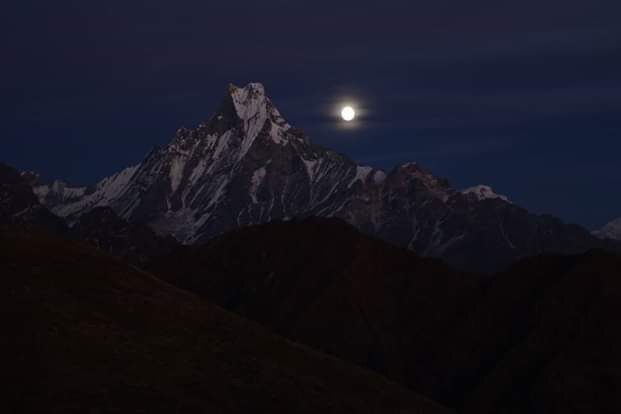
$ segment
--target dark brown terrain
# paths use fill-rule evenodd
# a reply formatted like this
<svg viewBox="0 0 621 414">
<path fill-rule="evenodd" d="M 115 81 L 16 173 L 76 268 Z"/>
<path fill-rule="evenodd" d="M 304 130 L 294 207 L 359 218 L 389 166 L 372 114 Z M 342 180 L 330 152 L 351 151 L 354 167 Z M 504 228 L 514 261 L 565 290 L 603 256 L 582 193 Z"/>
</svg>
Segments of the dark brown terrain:
<svg viewBox="0 0 621 414">
<path fill-rule="evenodd" d="M 377 370 L 423 394 L 465 412 L 479 413 L 548 412 L 619 412 L 621 408 L 621 333 L 617 327 L 621 309 L 621 258 L 597 250 L 578 256 L 551 256 L 526 259 L 507 272 L 490 277 L 453 271 L 438 261 L 418 257 L 411 252 L 365 236 L 346 224 L 335 220 L 312 219 L 297 222 L 277 223 L 247 228 L 220 237 L 203 247 L 187 248 L 152 264 L 167 280 L 272 328 L 276 332 L 340 357 Z"/>
<path fill-rule="evenodd" d="M 154 257 L 168 254 L 172 252 L 178 244 L 172 237 L 160 237 L 148 226 L 138 223 L 130 223 L 120 218 L 110 207 L 98 207 L 81 216 L 72 228 L 70 234 L 72 238 L 80 240 L 97 247 L 126 262 L 140 266 L 144 265 Z"/>
<path fill-rule="evenodd" d="M 188 413 L 192 412 L 227 413 L 273 412 L 318 413 L 448 413 L 445 409 L 377 375 L 270 334 L 254 323 L 246 321 L 174 287 L 91 248 L 53 238 L 4 232 L 0 238 L 0 265 L 2 269 L 4 330 L 2 339 L 3 375 L 8 380 L 3 387 L 10 399 L 3 401 L 3 413 Z"/>
</svg>

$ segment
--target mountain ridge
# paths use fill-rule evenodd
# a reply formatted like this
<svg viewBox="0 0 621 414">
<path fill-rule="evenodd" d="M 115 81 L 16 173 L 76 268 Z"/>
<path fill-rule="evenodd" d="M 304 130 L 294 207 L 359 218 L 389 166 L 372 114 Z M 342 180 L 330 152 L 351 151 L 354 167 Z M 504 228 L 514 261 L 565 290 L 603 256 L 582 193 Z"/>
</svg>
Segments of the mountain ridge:
<svg viewBox="0 0 621 414">
<path fill-rule="evenodd" d="M 455 271 L 437 259 L 418 257 L 415 253 L 364 234 L 339 220 L 318 217 L 245 227 L 217 237 L 202 246 L 184 246 L 168 257 L 157 257 L 149 267 L 169 282 L 272 329 L 277 333 L 378 372 L 462 413 L 618 412 L 621 402 L 618 397 L 621 335 L 616 327 L 619 308 L 621 256 L 597 250 L 574 256 L 537 256 L 521 260 L 506 271 L 492 276 Z"/>
</svg>

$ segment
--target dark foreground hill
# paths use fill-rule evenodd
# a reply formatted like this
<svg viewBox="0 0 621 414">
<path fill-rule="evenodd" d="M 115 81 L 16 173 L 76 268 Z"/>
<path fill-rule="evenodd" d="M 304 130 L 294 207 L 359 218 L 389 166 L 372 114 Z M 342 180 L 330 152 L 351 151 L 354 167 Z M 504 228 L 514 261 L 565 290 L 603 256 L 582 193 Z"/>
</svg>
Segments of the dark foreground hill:
<svg viewBox="0 0 621 414">
<path fill-rule="evenodd" d="M 411 252 L 365 236 L 350 226 L 335 220 L 311 219 L 303 221 L 271 224 L 247 228 L 219 237 L 203 247 L 185 248 L 152 264 L 166 279 L 269 327 L 279 333 L 340 357 L 377 370 L 417 391 L 466 412 L 479 413 L 566 413 L 621 412 L 621 332 L 618 327 L 621 310 L 621 258 L 595 250 L 584 255 L 537 257 L 523 261 L 507 272 L 491 277 L 455 272 L 438 261 L 418 257 Z"/>
<path fill-rule="evenodd" d="M 153 257 L 165 255 L 173 251 L 179 244 L 171 237 L 161 237 L 157 235 L 147 225 L 136 223 L 130 223 L 122 219 L 110 207 L 98 207 L 81 216 L 74 224 L 69 234 L 71 238 L 76 239 L 97 247 L 112 255 L 128 263 L 134 264 L 142 267 L 146 263 Z"/>
<path fill-rule="evenodd" d="M 446 413 L 445 409 L 376 375 L 269 334 L 255 323 L 245 321 L 104 254 L 76 244 L 42 236 L 9 235 L 0 232 L 0 261 L 2 281 L 3 331 L 2 340 L 4 391 L 10 397 L 2 402 L 2 412 L 61 413 L 278 413 Z"/>
</svg>

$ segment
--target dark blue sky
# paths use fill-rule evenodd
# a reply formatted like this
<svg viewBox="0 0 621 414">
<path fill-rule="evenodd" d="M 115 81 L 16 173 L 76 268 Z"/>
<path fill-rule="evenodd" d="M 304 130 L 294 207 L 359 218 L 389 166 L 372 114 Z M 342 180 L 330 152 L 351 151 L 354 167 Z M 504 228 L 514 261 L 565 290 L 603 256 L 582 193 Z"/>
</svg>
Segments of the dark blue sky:
<svg viewBox="0 0 621 414">
<path fill-rule="evenodd" d="M 594 228 L 621 214 L 621 1 L 553 0 L 317 1 L 274 0 L 252 1 L 35 1 L 24 0 L 4 6 L 0 22 L 0 111 L 0 159 L 19 168 L 36 170 L 47 178 L 62 178 L 74 183 L 89 183 L 141 159 L 152 146 L 168 143 L 178 126 L 194 126 L 215 111 L 228 83 L 262 82 L 287 120 L 306 131 L 313 141 L 347 154 L 358 161 L 385 168 L 407 161 L 418 161 L 459 188 L 485 182 L 530 210 L 552 214 Z M 357 128 L 342 128 L 329 112 L 333 105 L 349 99 L 362 106 L 366 113 Z"/>
</svg>

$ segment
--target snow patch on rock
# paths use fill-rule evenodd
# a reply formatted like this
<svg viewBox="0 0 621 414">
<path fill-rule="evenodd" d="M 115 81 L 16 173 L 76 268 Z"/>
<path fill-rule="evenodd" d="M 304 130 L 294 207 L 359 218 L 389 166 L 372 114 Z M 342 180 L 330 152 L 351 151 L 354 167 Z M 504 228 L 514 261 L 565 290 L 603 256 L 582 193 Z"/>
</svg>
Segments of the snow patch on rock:
<svg viewBox="0 0 621 414">
<path fill-rule="evenodd" d="M 263 181 L 266 175 L 266 171 L 265 167 L 261 167 L 254 172 L 251 181 L 251 185 L 249 190 L 249 194 L 254 204 L 257 204 L 257 192 Z"/>
<path fill-rule="evenodd" d="M 375 184 L 382 184 L 386 179 L 386 174 L 385 172 L 381 170 L 377 170 L 374 175 L 373 178 Z"/>
<path fill-rule="evenodd" d="M 315 160 L 311 160 L 301 159 L 304 163 L 306 170 L 308 176 L 311 183 L 313 182 L 315 174 L 316 167 L 319 161 Z"/>
<path fill-rule="evenodd" d="M 369 166 L 357 166 L 356 171 L 356 175 L 348 185 L 347 188 L 349 188 L 357 182 L 360 181 L 364 183 L 371 172 L 372 172 L 373 168 Z"/>
<path fill-rule="evenodd" d="M 81 214 L 96 207 L 104 206 L 108 206 L 115 200 L 122 196 L 127 189 L 132 178 L 136 172 L 139 166 L 138 165 L 127 168 L 112 176 L 105 178 L 97 183 L 93 192 L 86 194 L 86 188 L 64 188 L 62 195 L 77 195 L 68 203 L 61 204 L 51 209 L 54 213 L 62 217 L 67 217 Z M 59 190 L 59 187 L 52 186 L 53 191 Z"/>
<path fill-rule="evenodd" d="M 172 159 L 171 163 L 169 176 L 171 185 L 171 189 L 172 193 L 175 193 L 179 187 L 183 178 L 184 169 L 186 164 L 186 157 L 182 155 L 178 155 Z"/>
</svg>

